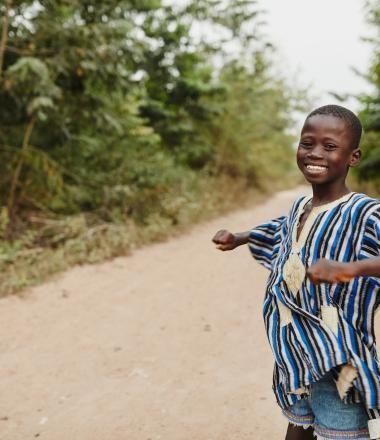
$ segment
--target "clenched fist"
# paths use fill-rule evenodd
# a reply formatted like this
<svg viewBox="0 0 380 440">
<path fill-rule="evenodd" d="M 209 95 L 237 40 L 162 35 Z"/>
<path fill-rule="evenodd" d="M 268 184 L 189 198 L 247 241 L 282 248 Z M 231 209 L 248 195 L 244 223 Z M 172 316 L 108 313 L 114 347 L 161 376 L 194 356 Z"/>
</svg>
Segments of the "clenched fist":
<svg viewBox="0 0 380 440">
<path fill-rule="evenodd" d="M 347 282 L 356 276 L 353 269 L 352 263 L 342 263 L 325 259 L 321 259 L 311 266 L 308 271 L 307 274 L 311 281 L 316 284 L 324 283 L 328 283 Z"/>
<path fill-rule="evenodd" d="M 228 250 L 232 250 L 236 248 L 238 244 L 236 242 L 236 238 L 234 234 L 226 230 L 220 230 L 213 236 L 212 241 L 216 244 L 217 249 L 224 251 Z"/>
<path fill-rule="evenodd" d="M 228 231 L 223 229 L 218 231 L 211 240 L 217 245 L 217 248 L 223 251 L 232 250 L 241 245 L 248 243 L 249 239 L 249 231 L 245 232 L 237 233 L 234 234 Z"/>
</svg>

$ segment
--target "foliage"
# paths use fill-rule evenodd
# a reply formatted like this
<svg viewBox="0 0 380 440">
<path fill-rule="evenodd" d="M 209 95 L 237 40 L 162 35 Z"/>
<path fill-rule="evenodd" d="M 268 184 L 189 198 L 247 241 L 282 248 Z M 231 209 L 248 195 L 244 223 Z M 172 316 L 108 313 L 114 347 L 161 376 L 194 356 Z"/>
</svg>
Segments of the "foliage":
<svg viewBox="0 0 380 440">
<path fill-rule="evenodd" d="M 380 0 L 372 0 L 367 3 L 368 19 L 375 32 L 375 37 L 368 40 L 373 46 L 373 56 L 371 68 L 367 76 L 369 81 L 373 86 L 373 94 L 362 96 L 361 99 L 363 109 L 360 115 L 363 122 L 365 134 L 362 147 L 363 153 L 363 159 L 357 173 L 359 180 L 362 184 L 370 185 L 379 195 L 380 191 L 380 177 L 379 173 L 380 165 Z"/>
<path fill-rule="evenodd" d="M 294 100 L 284 81 L 274 76 L 270 60 L 276 53 L 263 35 L 261 13 L 254 0 L 207 0 L 189 1 L 182 5 L 158 0 L 107 0 L 99 3 L 92 0 L 6 0 L 1 4 L 0 53 L 0 147 L 3 159 L 1 163 L 0 196 L 4 221 L 0 251 L 4 274 L 23 255 L 44 255 L 45 251 L 64 252 L 64 261 L 79 262 L 95 260 L 94 253 L 108 257 L 128 248 L 127 242 L 141 230 L 146 235 L 160 237 L 164 231 L 196 220 L 195 212 L 209 212 L 210 200 L 238 200 L 222 193 L 233 187 L 245 191 L 248 186 L 260 188 L 272 187 L 277 178 L 284 181 L 293 167 L 292 140 L 288 133 Z M 87 234 L 94 229 L 109 238 L 96 240 L 88 247 Z M 204 187 L 211 182 L 216 195 L 210 196 Z M 217 185 L 226 180 L 235 184 Z M 79 257 L 68 257 L 72 251 Z"/>
</svg>

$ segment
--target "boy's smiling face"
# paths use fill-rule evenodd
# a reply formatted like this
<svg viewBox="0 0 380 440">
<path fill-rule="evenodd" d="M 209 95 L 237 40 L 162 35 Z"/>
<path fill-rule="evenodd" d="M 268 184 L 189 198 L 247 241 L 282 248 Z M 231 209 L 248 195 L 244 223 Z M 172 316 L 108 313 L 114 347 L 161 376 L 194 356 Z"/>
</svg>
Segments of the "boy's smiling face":
<svg viewBox="0 0 380 440">
<path fill-rule="evenodd" d="M 332 115 L 314 115 L 307 119 L 303 127 L 297 152 L 297 163 L 299 168 L 307 180 L 312 184 L 344 183 L 349 167 L 355 166 L 360 161 L 360 150 L 352 145 L 353 139 L 352 132 L 345 120 Z"/>
</svg>

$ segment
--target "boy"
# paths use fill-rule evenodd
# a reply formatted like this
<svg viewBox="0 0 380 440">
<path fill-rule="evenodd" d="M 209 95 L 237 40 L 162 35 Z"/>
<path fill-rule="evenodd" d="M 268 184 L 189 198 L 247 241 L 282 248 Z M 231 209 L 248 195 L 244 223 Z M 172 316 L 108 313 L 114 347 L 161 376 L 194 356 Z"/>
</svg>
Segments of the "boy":
<svg viewBox="0 0 380 440">
<path fill-rule="evenodd" d="M 349 168 L 357 165 L 360 159 L 359 145 L 362 131 L 360 120 L 350 111 L 340 106 L 330 105 L 316 109 L 308 115 L 302 130 L 297 153 L 297 165 L 313 188 L 313 197 L 302 197 L 295 201 L 288 216 L 279 218 L 246 232 L 233 234 L 225 230 L 218 231 L 213 239 L 218 248 L 225 251 L 247 243 L 254 258 L 270 270 L 263 307 L 264 319 L 269 340 L 275 359 L 273 386 L 277 401 L 289 422 L 286 440 L 312 440 L 314 435 L 323 440 L 352 439 L 380 438 L 379 410 L 380 406 L 380 379 L 373 330 L 373 316 L 378 303 L 380 281 L 374 278 L 356 278 L 349 283 L 314 285 L 306 275 L 307 268 L 321 258 L 343 262 L 349 262 L 379 256 L 380 220 L 380 202 L 364 195 L 350 192 L 346 185 L 346 178 Z"/>
</svg>

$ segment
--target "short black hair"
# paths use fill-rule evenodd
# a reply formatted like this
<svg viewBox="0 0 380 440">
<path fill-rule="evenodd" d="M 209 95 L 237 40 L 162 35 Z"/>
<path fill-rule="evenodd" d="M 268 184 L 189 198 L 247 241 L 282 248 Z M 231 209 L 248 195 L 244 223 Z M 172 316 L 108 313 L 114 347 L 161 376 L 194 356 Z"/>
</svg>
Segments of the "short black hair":
<svg viewBox="0 0 380 440">
<path fill-rule="evenodd" d="M 345 122 L 346 126 L 350 129 L 352 137 L 352 148 L 355 149 L 359 147 L 363 129 L 362 130 L 362 125 L 358 117 L 350 110 L 344 107 L 337 105 L 325 105 L 314 110 L 307 116 L 306 120 L 314 116 L 319 115 L 330 115 L 341 119 Z"/>
</svg>

